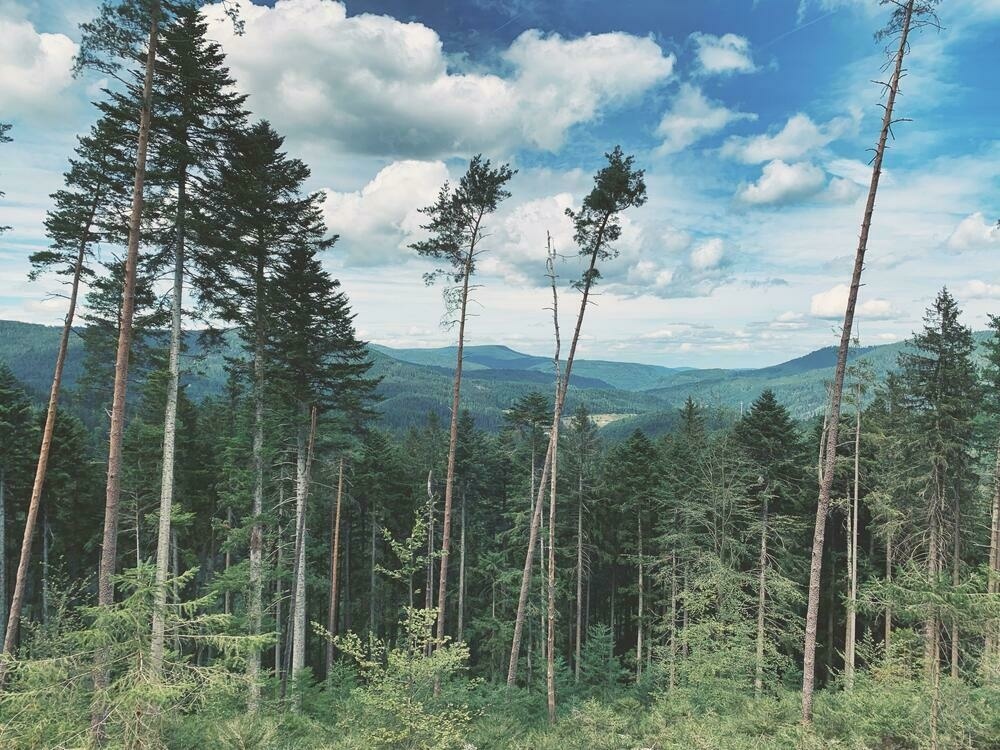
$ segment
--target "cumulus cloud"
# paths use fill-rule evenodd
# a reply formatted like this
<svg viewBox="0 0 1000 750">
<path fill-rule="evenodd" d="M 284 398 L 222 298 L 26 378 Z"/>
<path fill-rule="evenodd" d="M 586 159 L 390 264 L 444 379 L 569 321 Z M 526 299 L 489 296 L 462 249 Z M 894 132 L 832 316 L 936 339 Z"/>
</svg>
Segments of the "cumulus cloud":
<svg viewBox="0 0 1000 750">
<path fill-rule="evenodd" d="M 51 108 L 58 93 L 69 85 L 72 79 L 72 62 L 78 47 L 69 37 L 62 34 L 38 33 L 29 21 L 0 17 L 0 39 L 4 40 L 0 48 L 0 111 L 7 117 Z"/>
<path fill-rule="evenodd" d="M 982 212 L 976 212 L 963 219 L 948 238 L 947 247 L 954 252 L 960 252 L 1000 248 L 1000 222 L 994 223 L 988 222 Z"/>
<path fill-rule="evenodd" d="M 957 290 L 957 296 L 961 299 L 1000 299 L 1000 284 L 991 283 L 980 280 L 971 280 L 959 286 Z"/>
<path fill-rule="evenodd" d="M 817 194 L 827 182 L 823 170 L 808 162 L 804 162 L 788 164 L 778 159 L 765 165 L 761 175 L 757 181 L 744 186 L 737 194 L 739 199 L 747 203 L 755 205 L 784 203 L 802 199 Z"/>
<path fill-rule="evenodd" d="M 419 209 L 433 202 L 440 187 L 448 178 L 448 172 L 444 162 L 406 160 L 392 163 L 378 172 L 375 177 L 359 190 L 347 192 L 325 190 L 324 215 L 330 231 L 343 235 L 338 248 L 349 262 L 358 265 L 375 265 L 397 259 L 421 224 Z"/>
<path fill-rule="evenodd" d="M 596 34 L 570 39 L 533 30 L 522 33 L 500 56 L 510 69 L 505 75 L 451 69 L 438 33 L 424 25 L 375 14 L 348 15 L 344 4 L 333 0 L 280 0 L 273 6 L 242 4 L 245 34 L 237 37 L 218 3 L 207 9 L 212 35 L 223 43 L 229 64 L 256 113 L 272 119 L 281 130 L 317 140 L 333 141 L 344 151 L 399 157 L 428 158 L 523 147 L 558 149 L 572 126 L 597 118 L 607 110 L 626 104 L 671 76 L 674 62 L 652 39 L 619 32 Z"/>
<path fill-rule="evenodd" d="M 656 134 L 664 139 L 658 151 L 662 153 L 673 153 L 681 150 L 707 136 L 722 130 L 731 123 L 741 120 L 755 120 L 757 115 L 730 110 L 720 103 L 707 98 L 699 88 L 688 83 L 683 83 L 670 108 L 664 114 L 656 130 Z"/>
<path fill-rule="evenodd" d="M 813 317 L 833 320 L 842 319 L 845 312 L 849 291 L 849 287 L 843 283 L 811 296 L 810 313 Z M 884 299 L 873 299 L 862 302 L 857 305 L 856 312 L 857 316 L 875 320 L 896 317 L 896 312 L 889 301 Z"/>
<path fill-rule="evenodd" d="M 727 140 L 722 149 L 723 155 L 748 164 L 759 163 L 778 159 L 785 160 L 798 159 L 815 150 L 824 147 L 845 134 L 853 127 L 855 120 L 844 117 L 835 118 L 824 124 L 820 125 L 812 121 L 807 115 L 799 113 L 791 117 L 777 133 L 743 137 L 734 136 Z"/>
<path fill-rule="evenodd" d="M 691 35 L 696 47 L 696 56 L 699 72 L 710 75 L 715 74 L 748 73 L 757 69 L 752 59 L 749 41 L 744 37 L 731 33 L 720 36 L 698 32 Z"/>
<path fill-rule="evenodd" d="M 693 269 L 702 271 L 718 267 L 723 257 L 723 241 L 719 238 L 712 238 L 696 246 L 692 251 L 690 255 L 689 261 Z"/>
</svg>

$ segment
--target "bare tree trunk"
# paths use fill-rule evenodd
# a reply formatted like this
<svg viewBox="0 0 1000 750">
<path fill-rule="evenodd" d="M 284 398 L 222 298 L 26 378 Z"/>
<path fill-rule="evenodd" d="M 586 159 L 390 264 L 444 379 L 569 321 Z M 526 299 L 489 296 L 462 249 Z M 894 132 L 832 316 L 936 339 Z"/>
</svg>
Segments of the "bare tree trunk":
<svg viewBox="0 0 1000 750">
<path fill-rule="evenodd" d="M 370 539 L 370 556 L 369 585 L 369 633 L 377 635 L 376 620 L 376 588 L 377 584 L 376 571 L 376 566 L 377 562 L 376 557 L 376 530 L 377 528 L 374 501 L 369 501 Z M 463 538 L 463 565 L 464 563 L 464 536 Z"/>
<path fill-rule="evenodd" d="M 310 424 L 308 441 L 304 440 L 303 430 L 299 430 L 297 457 L 296 496 L 296 526 L 294 591 L 292 605 L 293 624 L 292 629 L 292 650 L 291 677 L 294 682 L 305 666 L 306 628 L 306 542 L 307 529 L 306 519 L 312 455 L 314 447 L 317 421 L 317 411 L 314 405 L 310 412 Z M 307 407 L 302 403 L 301 410 L 303 416 L 307 411 Z"/>
<path fill-rule="evenodd" d="M 582 463 L 583 457 L 581 454 L 580 458 L 581 464 L 578 479 L 578 496 L 577 551 L 576 610 L 576 628 L 574 674 L 575 682 L 579 683 L 582 634 L 582 624 L 583 592 L 582 588 L 583 574 L 583 477 Z"/>
<path fill-rule="evenodd" d="M 155 0 L 150 5 L 150 26 L 147 45 L 134 177 L 122 300 L 116 355 L 110 428 L 104 523 L 98 579 L 98 605 L 109 608 L 114 602 L 113 578 L 116 567 L 122 456 L 129 361 L 135 305 L 135 291 L 140 229 L 144 197 L 144 186 L 151 117 L 152 90 L 159 28 L 159 3 Z M 108 686 L 107 653 L 100 649 L 95 656 L 94 689 L 95 695 L 91 720 L 91 734 L 94 745 L 103 746 L 105 737 L 104 727 L 108 714 L 103 694 Z"/>
<path fill-rule="evenodd" d="M 264 319 L 261 309 L 264 293 L 264 268 L 258 264 L 256 275 L 256 299 L 255 346 L 253 358 L 254 380 L 254 419 L 252 449 L 254 480 L 252 503 L 252 524 L 249 544 L 248 611 L 250 636 L 260 635 L 263 615 L 263 529 L 262 524 L 264 485 L 264 392 L 265 386 Z M 257 647 L 252 647 L 247 658 L 247 679 L 249 687 L 248 709 L 252 714 L 258 710 L 260 698 L 260 675 L 261 655 Z M 281 671 L 279 662 L 275 664 L 276 673 Z M 280 619 L 278 626 L 280 632 Z"/>
<path fill-rule="evenodd" d="M 939 627 L 936 614 L 931 614 L 925 624 L 924 649 L 925 673 L 933 683 L 939 671 Z M 933 512 L 930 520 L 929 547 L 927 563 L 928 571 L 928 579 L 932 586 L 936 586 L 939 570 L 939 558 L 940 530 L 936 512 Z"/>
<path fill-rule="evenodd" d="M 672 548 L 671 553 L 671 582 L 670 605 L 670 650 L 669 673 L 669 690 L 673 690 L 676 684 L 676 672 L 677 650 L 676 636 L 677 630 L 677 586 L 676 563 L 676 552 Z"/>
<path fill-rule="evenodd" d="M 0 639 L 3 643 L 3 653 L 11 653 L 17 640 L 20 616 L 26 588 L 34 532 L 48 465 L 57 414 L 61 384 L 77 302 L 84 260 L 97 206 L 97 196 L 94 197 L 79 244 L 71 282 L 68 308 L 61 334 L 50 392 L 42 438 L 24 530 L 14 589 L 9 610 L 5 610 L 6 598 L 6 582 L 0 590 L 4 592 L 0 602 Z M 5 579 L 6 558 L 4 553 L 0 565 L 5 569 L 1 577 Z M 0 550 L 5 545 L 5 535 L 0 535 Z M 4 523 L 0 518 L 0 527 Z"/>
<path fill-rule="evenodd" d="M 553 441 L 550 435 L 540 482 L 533 512 L 517 610 L 508 669 L 507 686 L 511 687 L 515 684 L 518 664 L 518 660 L 533 566 L 534 548 L 537 540 L 541 518 L 546 486 L 551 469 L 553 456 Z M 598 232 L 585 277 L 580 307 L 563 376 L 554 407 L 553 425 L 557 424 L 561 419 L 575 355 L 585 314 L 589 300 L 598 252 L 603 245 L 604 231 L 610 216 L 606 215 Z"/>
<path fill-rule="evenodd" d="M 278 631 L 274 646 L 274 655 L 275 675 L 280 678 L 282 674 L 282 611 L 283 585 L 281 573 L 283 552 L 282 535 L 282 527 L 279 520 L 277 528 L 277 537 L 275 571 L 275 622 Z"/>
<path fill-rule="evenodd" d="M 861 405 L 861 390 L 859 382 L 857 398 L 854 450 L 854 466 L 852 506 L 849 510 L 848 543 L 848 556 L 849 576 L 847 618 L 845 638 L 845 663 L 844 667 L 845 689 L 852 690 L 854 682 L 856 643 L 858 563 L 858 523 L 860 467 Z"/>
<path fill-rule="evenodd" d="M 337 606 L 339 593 L 338 584 L 341 515 L 343 491 L 344 459 L 341 455 L 338 464 L 338 477 L 337 492 L 331 520 L 332 542 L 330 557 L 330 584 L 327 620 L 327 630 L 330 635 L 336 635 L 337 629 Z M 326 647 L 326 665 L 327 675 L 331 672 L 334 655 L 334 644 L 328 640 Z"/>
<path fill-rule="evenodd" d="M 465 331 L 470 278 L 473 268 L 474 250 L 475 246 L 474 242 L 469 246 L 463 277 L 462 293 L 460 305 L 458 340 L 452 394 L 450 429 L 445 488 L 441 548 L 441 560 L 439 570 L 436 637 L 438 644 L 443 644 L 445 635 L 447 588 L 451 534 L 451 524 L 457 448 L 461 385 L 463 365 Z M 439 683 L 435 681 L 435 694 L 439 693 Z M 473 237 L 478 237 L 478 221 Z"/>
<path fill-rule="evenodd" d="M 168 379 L 164 417 L 160 498 L 150 658 L 153 675 L 160 677 L 164 652 L 164 639 L 167 567 L 171 533 L 171 518 L 173 502 L 175 470 L 175 452 L 182 330 L 182 309 L 184 274 L 184 219 L 186 188 L 184 176 L 186 171 L 182 165 L 177 200 L 176 236 L 171 311 L 171 333 L 168 364 Z"/>
<path fill-rule="evenodd" d="M 42 539 L 43 568 L 42 591 L 42 602 L 43 624 L 48 626 L 50 622 L 50 558 L 51 530 L 48 517 L 47 507 L 43 506 Z"/>
<path fill-rule="evenodd" d="M 550 725 L 554 725 L 556 720 L 555 667 L 554 663 L 556 616 L 555 594 L 556 590 L 556 563 L 555 559 L 556 537 L 556 521 L 558 486 L 558 455 L 560 420 L 553 421 L 550 440 L 551 453 L 549 520 L 549 542 L 548 565 L 546 661 L 546 678 L 548 718 Z M 547 232 L 548 257 L 547 262 L 553 297 L 553 318 L 555 345 L 553 360 L 557 400 L 562 387 L 560 364 L 561 342 L 558 313 L 558 295 L 556 283 L 555 261 L 556 257 L 550 236 Z"/>
<path fill-rule="evenodd" d="M 224 613 L 227 615 L 231 614 L 231 594 L 228 588 L 224 591 Z M 227 575 L 231 565 L 232 558 L 231 555 L 231 550 L 227 542 L 227 547 L 224 556 L 224 571 Z M 227 538 L 229 532 L 232 528 L 233 521 L 232 508 L 227 508 L 226 519 Z"/>
<path fill-rule="evenodd" d="M 460 518 L 460 553 L 459 576 L 459 591 L 457 633 L 456 639 L 459 643 L 464 641 L 465 580 L 466 568 L 466 495 L 463 489 L 461 501 Z"/>
<path fill-rule="evenodd" d="M 756 650 L 755 693 L 758 697 L 762 695 L 763 687 L 765 644 L 766 605 L 767 597 L 766 588 L 768 525 L 768 498 L 766 493 L 762 495 L 761 518 L 761 527 L 759 551 L 758 596 L 757 625 Z"/>
<path fill-rule="evenodd" d="M 7 603 L 6 556 L 6 505 L 5 482 L 5 468 L 0 465 L 0 635 L 5 635 L 2 631 L 8 620 Z M 4 669 L 0 665 L 0 670 Z"/>
<path fill-rule="evenodd" d="M 954 512 L 955 516 L 952 559 L 952 583 L 956 590 L 960 583 L 961 573 L 961 511 L 959 498 L 956 493 L 954 504 Z M 959 624 L 956 616 L 952 621 L 950 664 L 950 675 L 956 681 L 959 677 L 960 647 Z"/>
<path fill-rule="evenodd" d="M 642 676 L 642 661 L 644 614 L 644 574 L 643 551 L 643 539 L 641 513 L 641 508 L 637 514 L 638 554 L 638 598 L 636 655 L 636 678 L 638 683 Z"/>
<path fill-rule="evenodd" d="M 995 595 L 1000 593 L 1000 441 L 998 441 L 996 457 L 994 480 L 994 488 L 991 513 L 991 525 L 988 578 L 988 594 Z M 1000 659 L 1000 621 L 996 621 L 987 626 L 986 646 L 984 650 L 984 658 L 989 669 L 996 669 L 998 659 Z"/>
<path fill-rule="evenodd" d="M 803 658 L 802 723 L 811 723 L 815 675 L 816 630 L 819 607 L 822 560 L 826 521 L 834 476 L 843 385 L 849 347 L 864 261 L 887 140 L 893 120 L 892 115 L 901 75 L 915 0 L 908 0 L 901 29 L 899 46 L 895 58 L 893 73 L 887 88 L 888 94 L 878 144 L 873 161 L 872 175 L 863 218 L 848 297 L 830 398 L 829 425 L 813 535 Z"/>
<path fill-rule="evenodd" d="M 891 604 L 887 601 L 884 614 L 884 648 L 887 655 L 891 646 L 892 626 L 892 611 Z M 892 581 L 893 549 L 892 537 L 891 532 L 887 535 L 886 544 L 886 565 L 885 570 L 887 583 Z"/>
</svg>

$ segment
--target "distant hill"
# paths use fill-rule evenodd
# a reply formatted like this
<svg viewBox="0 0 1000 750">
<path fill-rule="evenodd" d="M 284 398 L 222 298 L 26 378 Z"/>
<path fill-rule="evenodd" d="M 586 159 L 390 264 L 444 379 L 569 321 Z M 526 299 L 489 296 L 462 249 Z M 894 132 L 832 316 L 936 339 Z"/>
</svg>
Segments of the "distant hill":
<svg viewBox="0 0 1000 750">
<path fill-rule="evenodd" d="M 577 360 L 566 407 L 570 412 L 583 401 L 611 439 L 625 436 L 638 427 L 654 435 L 670 430 L 678 408 L 689 396 L 699 403 L 713 407 L 713 420 L 729 420 L 769 387 L 798 419 L 814 416 L 825 404 L 826 382 L 831 378 L 836 356 L 835 347 L 826 347 L 777 365 L 755 369 L 690 369 L 598 360 Z M 380 387 L 382 422 L 386 428 L 400 429 L 423 422 L 431 410 L 444 419 L 448 414 L 455 347 L 395 349 L 372 344 L 373 373 L 383 379 Z M 463 408 L 469 410 L 483 429 L 499 429 L 505 411 L 514 400 L 533 390 L 552 393 L 552 362 L 549 358 L 521 353 L 502 345 L 466 346 Z M 12 321 L 0 321 L 0 362 L 5 362 L 41 403 L 48 391 L 60 328 Z M 185 385 L 191 398 L 199 399 L 220 394 L 225 381 L 224 358 L 240 353 L 235 336 L 229 336 L 223 350 L 202 351 L 191 333 Z M 894 368 L 905 341 L 855 350 L 851 359 L 866 358 L 879 375 Z M 81 375 L 83 347 L 79 336 L 73 337 L 64 378 L 70 389 Z M 975 337 L 981 342 L 989 334 L 980 331 Z"/>
</svg>

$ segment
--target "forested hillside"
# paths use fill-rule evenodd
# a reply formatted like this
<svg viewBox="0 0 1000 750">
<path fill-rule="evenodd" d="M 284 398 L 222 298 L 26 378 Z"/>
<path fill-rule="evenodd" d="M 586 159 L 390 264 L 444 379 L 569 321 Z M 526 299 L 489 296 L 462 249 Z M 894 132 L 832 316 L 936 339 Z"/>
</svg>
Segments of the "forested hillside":
<svg viewBox="0 0 1000 750">
<path fill-rule="evenodd" d="M 551 319 L 551 356 L 525 355 L 503 345 L 466 345 L 481 320 L 478 303 L 524 160 L 467 156 L 456 138 L 446 148 L 460 175 L 435 170 L 434 198 L 407 215 L 406 270 L 441 288 L 450 347 L 394 349 L 362 341 L 361 312 L 329 260 L 352 240 L 330 229 L 330 191 L 312 191 L 312 173 L 271 121 L 256 118 L 206 14 L 238 41 L 265 7 L 164 0 L 107 0 L 81 28 L 75 73 L 96 76 L 94 124 L 78 141 L 45 219 L 46 245 L 32 245 L 30 277 L 65 282 L 62 327 L 0 320 L 0 748 L 484 750 L 490 748 L 958 750 L 1000 748 L 1000 315 L 985 315 L 986 330 L 974 333 L 962 305 L 992 298 L 978 286 L 964 296 L 946 286 L 919 303 L 925 312 L 906 341 L 874 347 L 856 339 L 856 315 L 899 316 L 887 299 L 859 299 L 883 162 L 900 117 L 893 107 L 921 31 L 939 28 L 935 0 L 882 0 L 876 38 L 886 49 L 882 106 L 866 193 L 850 283 L 812 300 L 821 321 L 844 315 L 833 345 L 764 369 L 695 369 L 576 358 L 598 316 L 614 317 L 609 288 L 629 274 L 652 275 L 660 295 L 726 271 L 719 244 L 696 244 L 674 274 L 621 268 L 627 253 L 655 253 L 630 241 L 666 149 L 607 149 L 581 191 L 556 204 L 570 229 L 558 246 L 546 226 L 536 264 L 547 284 L 529 288 Z M 740 187 L 745 203 L 767 198 L 769 175 L 805 174 L 823 203 L 850 189 L 796 156 L 802 138 L 827 144 L 854 119 L 753 142 L 772 155 L 759 184 Z M 757 118 L 721 107 L 682 83 L 690 108 L 724 123 Z M 519 101 L 495 75 L 487 83 L 498 96 L 474 132 Z M 283 71 L 278 53 L 265 71 L 304 98 L 325 98 Z M 741 54 L 738 36 L 722 57 L 700 57 L 700 76 Z M 377 49 L 389 21 L 372 15 L 365 42 Z M 325 5 L 284 2 L 276 9 L 317 15 Z M 564 39 L 527 32 L 522 45 L 558 45 Z M 656 130 L 682 150 L 691 131 Z M 674 65 L 648 34 L 667 77 Z M 455 85 L 470 94 L 473 64 Z M 738 286 L 743 294 L 764 294 L 768 284 Z M 350 231 L 374 221 L 359 209 Z M 503 64 L 520 66 L 521 46 Z M 415 51 L 404 68 L 426 65 Z"/>
</svg>

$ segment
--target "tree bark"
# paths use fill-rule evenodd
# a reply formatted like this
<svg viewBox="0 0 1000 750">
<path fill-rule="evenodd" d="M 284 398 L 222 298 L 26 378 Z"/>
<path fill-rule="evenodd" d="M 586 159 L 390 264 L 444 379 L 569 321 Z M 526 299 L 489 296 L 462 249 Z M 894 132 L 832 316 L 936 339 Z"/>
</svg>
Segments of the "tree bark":
<svg viewBox="0 0 1000 750">
<path fill-rule="evenodd" d="M 509 688 L 515 684 L 518 665 L 518 660 L 533 566 L 534 547 L 537 541 L 546 487 L 553 459 L 553 441 L 550 435 L 541 477 L 533 511 L 518 603 L 508 669 L 507 684 Z M 606 215 L 598 231 L 585 279 L 580 307 L 564 372 L 554 408 L 553 426 L 561 420 L 564 404 L 583 321 L 589 300 L 598 252 L 603 245 L 604 232 L 611 215 Z"/>
<path fill-rule="evenodd" d="M 758 697 L 762 695 L 763 687 L 765 643 L 766 605 L 767 598 L 766 587 L 768 524 L 768 498 L 765 491 L 762 496 L 761 517 L 761 528 L 759 549 L 758 598 L 756 647 L 755 693 Z"/>
<path fill-rule="evenodd" d="M 640 508 L 637 514 L 638 556 L 638 597 L 636 655 L 636 678 L 638 683 L 642 676 L 642 661 L 644 614 L 644 576 L 642 524 Z"/>
<path fill-rule="evenodd" d="M 146 54 L 142 100 L 140 115 L 123 290 L 116 355 L 110 428 L 104 523 L 98 579 L 98 606 L 110 607 L 114 600 L 113 578 L 116 566 L 121 476 L 127 385 L 135 302 L 135 291 L 140 229 L 144 197 L 144 186 L 151 117 L 152 89 L 159 29 L 159 2 L 151 2 L 151 17 Z M 92 742 L 98 747 L 104 744 L 104 725 L 108 716 L 103 694 L 108 685 L 107 654 L 100 649 L 95 656 L 94 690 L 95 698 L 91 719 Z"/>
<path fill-rule="evenodd" d="M 263 263 L 259 261 L 255 273 L 255 338 L 253 359 L 254 381 L 253 397 L 254 401 L 254 417 L 252 451 L 254 482 L 252 501 L 252 524 L 249 544 L 248 611 L 250 636 L 260 635 L 263 615 L 263 528 L 262 524 L 264 483 L 264 398 L 266 381 L 265 370 L 264 332 L 265 318 L 263 310 L 265 291 L 265 271 Z M 261 652 L 254 646 L 247 657 L 247 678 L 249 686 L 248 709 L 252 714 L 258 710 L 260 698 L 260 676 Z M 281 672 L 280 662 L 275 664 L 275 672 Z M 279 637 L 280 641 L 280 620 L 278 620 Z"/>
<path fill-rule="evenodd" d="M 168 379 L 164 417 L 160 496 L 150 660 L 153 673 L 157 678 L 161 675 L 164 652 L 164 637 L 167 569 L 171 532 L 171 519 L 174 489 L 176 430 L 180 366 L 180 353 L 182 334 L 182 304 L 183 296 L 185 239 L 184 234 L 184 218 L 186 191 L 186 168 L 182 166 L 177 199 L 177 218 L 171 317 L 171 333 L 168 364 Z"/>
<path fill-rule="evenodd" d="M 581 465 L 578 477 L 578 506 L 577 541 L 576 612 L 576 630 L 574 672 L 575 682 L 579 683 L 582 636 L 582 620 L 583 598 L 582 584 L 583 576 L 583 477 L 582 463 L 583 456 L 580 456 Z"/>
<path fill-rule="evenodd" d="M 991 513 L 991 527 L 987 592 L 992 595 L 1000 594 L 1000 440 L 997 445 L 994 479 L 994 488 Z M 1000 619 L 987 626 L 986 646 L 984 655 L 988 669 L 996 669 L 996 663 L 1000 656 Z"/>
<path fill-rule="evenodd" d="M 377 636 L 376 619 L 377 612 L 376 601 L 376 589 L 377 585 L 376 570 L 376 553 L 377 527 L 374 501 L 369 501 L 370 541 L 369 597 L 369 623 L 368 628 L 370 633 Z"/>
<path fill-rule="evenodd" d="M 77 302 L 87 242 L 97 209 L 97 200 L 95 196 L 78 248 L 71 284 L 68 309 L 63 324 L 49 397 L 40 450 L 26 519 L 14 589 L 9 609 L 5 612 L 0 605 L 0 637 L 3 643 L 3 653 L 11 653 L 17 641 L 20 616 L 26 589 L 34 532 L 48 465 L 57 414 L 61 384 Z M 6 593 L 6 584 L 0 590 Z M 0 548 L 5 541 L 0 540 Z"/>
<path fill-rule="evenodd" d="M 459 576 L 459 593 L 457 623 L 457 633 L 456 638 L 459 643 L 464 641 L 465 580 L 466 572 L 466 495 L 463 489 L 461 501 L 460 516 L 460 553 Z"/>
<path fill-rule="evenodd" d="M 899 48 L 895 56 L 894 69 L 888 87 L 888 93 L 882 125 L 873 163 L 872 174 L 855 259 L 830 398 L 830 418 L 813 535 L 804 644 L 802 697 L 802 721 L 807 724 L 811 722 L 815 675 L 816 630 L 819 607 L 822 561 L 826 521 L 834 476 L 843 385 L 855 312 L 876 197 L 887 140 L 892 122 L 892 115 L 899 84 L 913 10 L 914 0 L 908 0 L 901 28 Z"/>
<path fill-rule="evenodd" d="M 339 556 L 341 515 L 343 491 L 344 459 L 341 455 L 338 464 L 338 477 L 337 492 L 331 520 L 332 542 L 330 557 L 330 594 L 327 617 L 327 630 L 330 635 L 336 635 L 337 625 L 337 607 L 339 592 Z M 326 665 L 327 675 L 331 673 L 334 655 L 334 644 L 328 640 L 326 647 Z"/>
<path fill-rule="evenodd" d="M 304 440 L 303 430 L 299 431 L 297 456 L 296 499 L 296 515 L 295 568 L 293 602 L 292 650 L 291 677 L 294 682 L 305 666 L 306 630 L 306 541 L 307 530 L 306 517 L 309 489 L 311 462 L 316 433 L 317 411 L 314 405 L 310 411 L 310 423 L 308 440 Z M 304 416 L 307 408 L 303 403 L 300 408 Z"/>
<path fill-rule="evenodd" d="M 854 681 L 856 643 L 858 566 L 858 521 L 859 499 L 860 462 L 861 410 L 861 391 L 859 383 L 857 396 L 854 450 L 854 468 L 852 505 L 849 511 L 848 544 L 848 559 L 849 573 L 847 619 L 845 638 L 845 663 L 844 667 L 845 689 L 852 690 Z"/>
<path fill-rule="evenodd" d="M 443 644 L 445 635 L 447 589 L 451 535 L 451 519 L 453 500 L 458 434 L 458 429 L 465 332 L 470 281 L 473 265 L 475 245 L 479 230 L 479 223 L 477 220 L 465 262 L 460 306 L 458 340 L 452 394 L 449 440 L 445 488 L 441 548 L 441 558 L 439 571 L 436 638 L 439 645 Z M 435 695 L 439 686 L 435 681 Z"/>
<path fill-rule="evenodd" d="M 887 601 L 884 614 L 884 650 L 888 654 L 891 646 L 892 626 L 892 610 L 891 603 Z M 885 565 L 886 583 L 892 582 L 893 548 L 891 531 L 886 538 L 886 561 Z"/>
</svg>

